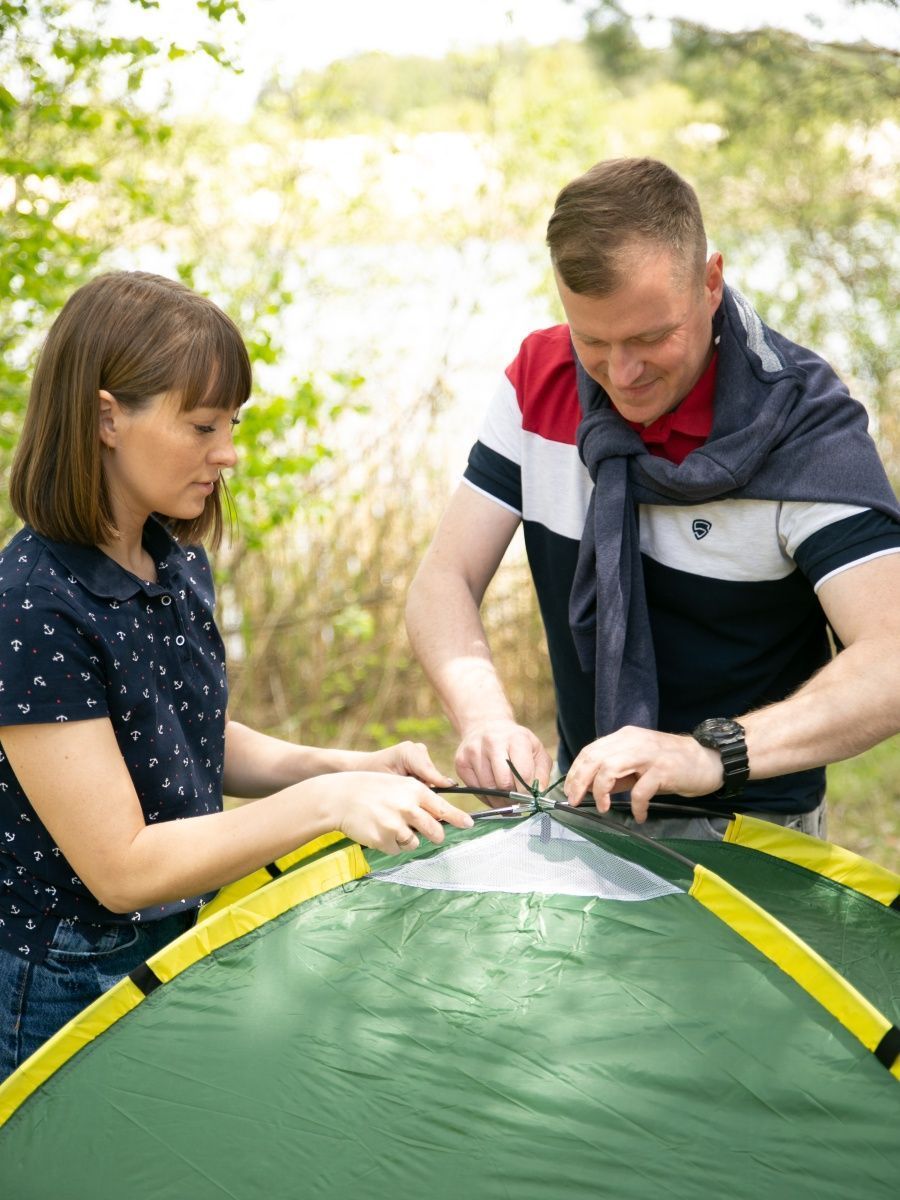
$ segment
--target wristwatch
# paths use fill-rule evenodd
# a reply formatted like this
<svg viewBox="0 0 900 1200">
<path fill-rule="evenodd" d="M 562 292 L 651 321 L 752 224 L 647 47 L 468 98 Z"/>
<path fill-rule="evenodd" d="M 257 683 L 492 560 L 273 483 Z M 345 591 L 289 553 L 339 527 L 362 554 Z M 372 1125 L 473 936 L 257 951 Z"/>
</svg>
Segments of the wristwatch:
<svg viewBox="0 0 900 1200">
<path fill-rule="evenodd" d="M 704 747 L 716 750 L 720 753 L 723 765 L 724 774 L 723 787 L 715 794 L 724 799 L 730 799 L 740 795 L 749 776 L 749 764 L 744 729 L 742 725 L 733 720 L 725 718 L 710 718 L 703 721 L 692 730 L 692 736 Z"/>
</svg>

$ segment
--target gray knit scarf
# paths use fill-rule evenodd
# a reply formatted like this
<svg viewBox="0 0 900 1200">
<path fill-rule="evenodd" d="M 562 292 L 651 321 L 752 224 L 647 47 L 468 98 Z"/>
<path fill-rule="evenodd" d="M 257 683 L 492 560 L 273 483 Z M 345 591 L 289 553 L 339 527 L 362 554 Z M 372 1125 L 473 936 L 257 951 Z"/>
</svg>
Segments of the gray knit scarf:
<svg viewBox="0 0 900 1200">
<path fill-rule="evenodd" d="M 726 498 L 835 502 L 871 507 L 900 519 L 900 509 L 867 429 L 868 417 L 824 360 L 768 328 L 741 295 L 728 287 L 712 324 L 719 352 L 714 401 L 714 422 L 708 441 L 678 465 L 649 454 L 640 438 L 615 411 L 604 389 L 588 376 L 576 358 L 577 388 L 583 415 L 577 438 L 579 452 L 594 482 L 570 598 L 570 625 L 582 668 L 596 671 L 595 728 L 599 737 L 627 724 L 655 729 L 658 711 L 657 677 L 639 543 L 638 504 L 688 505 Z"/>
</svg>

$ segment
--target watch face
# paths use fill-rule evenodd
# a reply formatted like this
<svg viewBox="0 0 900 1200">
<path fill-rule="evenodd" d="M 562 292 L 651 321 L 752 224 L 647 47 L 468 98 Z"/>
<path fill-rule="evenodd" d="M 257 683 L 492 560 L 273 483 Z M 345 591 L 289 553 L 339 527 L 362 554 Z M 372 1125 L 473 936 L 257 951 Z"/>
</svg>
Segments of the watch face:
<svg viewBox="0 0 900 1200">
<path fill-rule="evenodd" d="M 734 720 L 723 718 L 709 718 L 701 724 L 711 732 L 733 733 L 741 731 L 741 726 Z"/>
<path fill-rule="evenodd" d="M 692 732 L 692 736 L 702 745 L 708 748 L 716 749 L 733 739 L 743 739 L 745 730 L 738 722 L 725 718 L 709 718 L 700 723 Z"/>
<path fill-rule="evenodd" d="M 721 755 L 724 775 L 722 787 L 717 794 L 724 799 L 731 799 L 741 794 L 749 773 L 749 766 L 743 726 L 733 720 L 725 718 L 710 718 L 700 723 L 692 732 L 694 739 L 704 747 L 715 750 Z"/>
</svg>

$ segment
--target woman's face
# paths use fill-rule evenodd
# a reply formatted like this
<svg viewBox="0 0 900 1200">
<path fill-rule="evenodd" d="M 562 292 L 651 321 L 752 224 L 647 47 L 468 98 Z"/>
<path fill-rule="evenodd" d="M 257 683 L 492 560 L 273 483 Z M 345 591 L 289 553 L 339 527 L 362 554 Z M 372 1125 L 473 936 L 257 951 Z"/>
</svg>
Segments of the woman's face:
<svg viewBox="0 0 900 1200">
<path fill-rule="evenodd" d="M 117 526 L 123 534 L 130 528 L 141 528 L 149 515 L 155 512 L 174 519 L 193 520 L 200 516 L 209 497 L 213 494 L 222 471 L 235 465 L 234 427 L 238 422 L 238 413 L 207 406 L 183 412 L 177 395 L 168 393 L 155 397 L 140 409 L 128 410 L 119 405 L 112 393 L 100 391 L 100 437 L 105 447 L 103 467 Z"/>
</svg>

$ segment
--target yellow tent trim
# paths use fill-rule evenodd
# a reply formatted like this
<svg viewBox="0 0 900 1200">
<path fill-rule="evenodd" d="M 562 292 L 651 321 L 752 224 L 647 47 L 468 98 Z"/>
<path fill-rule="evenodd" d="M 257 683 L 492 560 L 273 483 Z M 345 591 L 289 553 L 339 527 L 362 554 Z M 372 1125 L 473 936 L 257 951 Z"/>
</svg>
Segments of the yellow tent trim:
<svg viewBox="0 0 900 1200">
<path fill-rule="evenodd" d="M 797 935 L 738 890 L 704 866 L 697 865 L 689 894 L 778 966 L 855 1036 L 866 1048 L 874 1053 L 885 1034 L 893 1028 L 890 1021 Z M 900 1057 L 890 1067 L 891 1075 L 900 1080 Z"/>
<path fill-rule="evenodd" d="M 725 841 L 751 848 L 790 862 L 822 875 L 888 906 L 895 902 L 900 894 L 900 874 L 871 862 L 853 852 L 794 830 L 739 813 L 730 823 L 724 836 Z"/>
<path fill-rule="evenodd" d="M 164 984 L 215 950 L 262 926 L 298 904 L 365 875 L 369 868 L 359 845 L 352 844 L 273 881 L 262 890 L 235 902 L 199 925 L 195 925 L 146 962 L 154 973 Z M 145 999 L 144 994 L 129 978 L 125 978 L 96 1000 L 57 1032 L 0 1085 L 0 1127 L 10 1118 L 20 1105 L 73 1056 Z"/>
<path fill-rule="evenodd" d="M 30 1095 L 82 1048 L 140 1003 L 145 995 L 126 977 L 89 1006 L 48 1040 L 0 1085 L 0 1128 Z"/>
<path fill-rule="evenodd" d="M 198 923 L 206 920 L 235 902 L 265 886 L 279 876 L 264 867 L 220 889 L 210 902 L 200 909 L 197 919 Z M 325 834 L 274 861 L 279 872 L 284 872 L 301 861 L 340 841 L 345 840 L 345 835 L 337 831 Z"/>
</svg>

